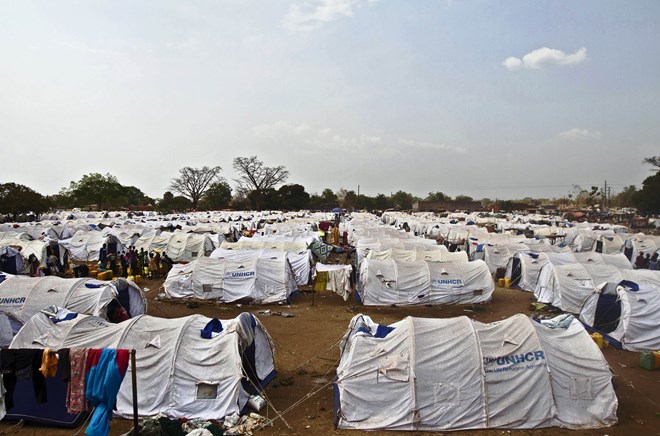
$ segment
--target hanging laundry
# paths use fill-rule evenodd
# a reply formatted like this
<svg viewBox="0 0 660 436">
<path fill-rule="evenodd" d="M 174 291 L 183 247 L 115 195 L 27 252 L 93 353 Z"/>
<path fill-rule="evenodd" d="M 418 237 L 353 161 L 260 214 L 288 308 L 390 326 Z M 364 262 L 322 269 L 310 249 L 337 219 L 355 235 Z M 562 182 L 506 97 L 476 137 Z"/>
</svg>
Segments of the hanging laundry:
<svg viewBox="0 0 660 436">
<path fill-rule="evenodd" d="M 70 368 L 70 382 L 68 386 L 66 404 L 68 413 L 73 414 L 80 413 L 87 410 L 87 402 L 85 396 L 85 372 L 88 353 L 88 348 L 73 348 L 69 350 Z"/>
<path fill-rule="evenodd" d="M 53 377 L 57 374 L 58 360 L 56 353 L 52 350 L 48 348 L 43 351 L 42 361 L 39 370 L 45 377 Z"/>
<path fill-rule="evenodd" d="M 128 365 L 128 350 L 103 349 L 100 354 L 99 359 L 91 358 L 92 364 L 86 378 L 86 398 L 95 408 L 85 432 L 87 436 L 105 436 L 109 434 L 109 426 L 118 393 Z"/>
</svg>

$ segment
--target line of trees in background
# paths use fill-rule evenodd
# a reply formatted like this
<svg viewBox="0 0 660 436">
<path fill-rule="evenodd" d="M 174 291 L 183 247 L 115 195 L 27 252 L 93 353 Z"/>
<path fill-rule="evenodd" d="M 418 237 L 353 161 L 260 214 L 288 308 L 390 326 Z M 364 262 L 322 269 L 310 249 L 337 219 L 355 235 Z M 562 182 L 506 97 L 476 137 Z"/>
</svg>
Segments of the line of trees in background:
<svg viewBox="0 0 660 436">
<path fill-rule="evenodd" d="M 238 157 L 233 160 L 233 167 L 238 175 L 236 192 L 221 174 L 222 168 L 218 166 L 197 168 L 185 167 L 179 170 L 179 175 L 171 179 L 169 189 L 160 199 L 150 198 L 137 187 L 122 185 L 114 175 L 94 173 L 84 175 L 79 181 L 71 181 L 69 187 L 63 188 L 54 196 L 45 196 L 24 185 L 9 183 L 0 184 L 0 214 L 15 218 L 20 214 L 30 213 L 38 214 L 54 209 L 69 209 L 74 208 L 104 210 L 156 210 L 166 213 L 193 210 L 249 209 L 260 210 L 276 209 L 281 210 L 329 210 L 336 207 L 352 210 L 384 210 L 388 209 L 411 210 L 414 202 L 421 200 L 462 203 L 474 201 L 470 196 L 460 195 L 453 198 L 439 191 L 430 193 L 423 199 L 403 191 L 399 191 L 390 195 L 378 194 L 372 197 L 342 188 L 336 191 L 326 188 L 319 194 L 309 194 L 301 184 L 285 184 L 290 174 L 284 166 L 267 167 L 257 156 Z M 539 205 L 558 202 L 575 208 L 616 207 L 635 207 L 643 214 L 660 214 L 660 157 L 645 158 L 643 163 L 651 165 L 654 174 L 644 180 L 641 189 L 633 185 L 626 187 L 619 193 L 611 197 L 601 188 L 596 186 L 586 189 L 576 185 L 564 200 L 522 198 L 522 203 Z M 515 202 L 504 201 L 499 203 L 503 211 Z M 485 198 L 480 200 L 484 207 L 494 203 Z"/>
</svg>

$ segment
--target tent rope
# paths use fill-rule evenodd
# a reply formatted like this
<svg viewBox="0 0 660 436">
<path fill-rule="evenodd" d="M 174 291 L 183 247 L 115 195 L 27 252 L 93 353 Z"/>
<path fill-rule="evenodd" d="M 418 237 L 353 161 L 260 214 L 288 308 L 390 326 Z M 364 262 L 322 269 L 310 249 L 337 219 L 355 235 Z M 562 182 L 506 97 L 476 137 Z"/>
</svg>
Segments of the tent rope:
<svg viewBox="0 0 660 436">
<path fill-rule="evenodd" d="M 90 420 L 93 414 L 96 407 L 95 405 L 90 412 L 89 410 L 89 413 L 86 419 L 85 420 L 78 429 L 74 432 L 73 436 L 78 436 L 83 429 L 84 428 L 86 427 Z"/>
<path fill-rule="evenodd" d="M 282 419 L 286 423 L 283 418 L 285 414 L 296 408 L 304 402 L 332 384 L 334 382 L 331 380 L 316 390 L 312 389 L 307 394 L 284 410 L 278 413 L 278 417 Z M 323 376 L 324 377 L 339 364 L 340 359 L 337 359 L 334 363 Z M 276 419 L 276 417 L 263 424 L 258 428 L 259 430 L 263 428 L 267 425 L 271 425 Z"/>
</svg>

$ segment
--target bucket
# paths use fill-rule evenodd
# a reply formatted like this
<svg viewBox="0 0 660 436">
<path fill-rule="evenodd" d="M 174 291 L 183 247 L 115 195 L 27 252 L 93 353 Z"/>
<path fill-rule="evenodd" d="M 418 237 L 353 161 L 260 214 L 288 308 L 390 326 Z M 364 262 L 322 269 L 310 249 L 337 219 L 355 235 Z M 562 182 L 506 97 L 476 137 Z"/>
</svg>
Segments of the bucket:
<svg viewBox="0 0 660 436">
<path fill-rule="evenodd" d="M 511 287 L 511 278 L 504 278 L 504 286 L 507 288 Z"/>
<path fill-rule="evenodd" d="M 505 280 L 504 278 L 500 278 L 499 280 L 498 278 L 498 286 L 500 287 L 504 287 L 505 285 Z"/>
<path fill-rule="evenodd" d="M 254 396 L 250 397 L 247 404 L 253 409 L 258 412 L 259 411 L 264 407 L 266 403 L 264 399 L 259 395 L 252 395 Z"/>
</svg>

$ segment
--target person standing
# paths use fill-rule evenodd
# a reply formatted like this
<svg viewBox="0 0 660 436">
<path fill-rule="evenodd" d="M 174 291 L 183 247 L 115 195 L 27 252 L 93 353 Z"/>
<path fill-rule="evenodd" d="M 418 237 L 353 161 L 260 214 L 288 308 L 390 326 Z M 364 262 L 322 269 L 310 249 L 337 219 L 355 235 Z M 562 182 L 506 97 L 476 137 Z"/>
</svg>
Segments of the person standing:
<svg viewBox="0 0 660 436">
<path fill-rule="evenodd" d="M 152 251 L 150 254 L 149 252 L 149 274 L 151 279 L 155 279 L 157 274 L 157 266 L 156 262 L 155 255 Z"/>
<path fill-rule="evenodd" d="M 635 269 L 643 269 L 644 265 L 644 252 L 642 251 L 640 251 L 637 257 L 636 256 L 634 267 L 635 265 Z"/>
<path fill-rule="evenodd" d="M 108 264 L 107 263 L 108 257 L 108 253 L 106 244 L 104 243 L 99 251 L 99 261 L 104 265 Z"/>
<path fill-rule="evenodd" d="M 128 266 L 126 253 L 125 252 L 121 252 L 119 256 L 120 263 L 121 267 L 121 274 L 122 278 L 127 276 L 127 272 Z"/>
<path fill-rule="evenodd" d="M 649 265 L 649 269 L 652 270 L 660 270 L 659 254 L 657 253 L 658 252 L 654 253 L 650 260 Z"/>
</svg>

